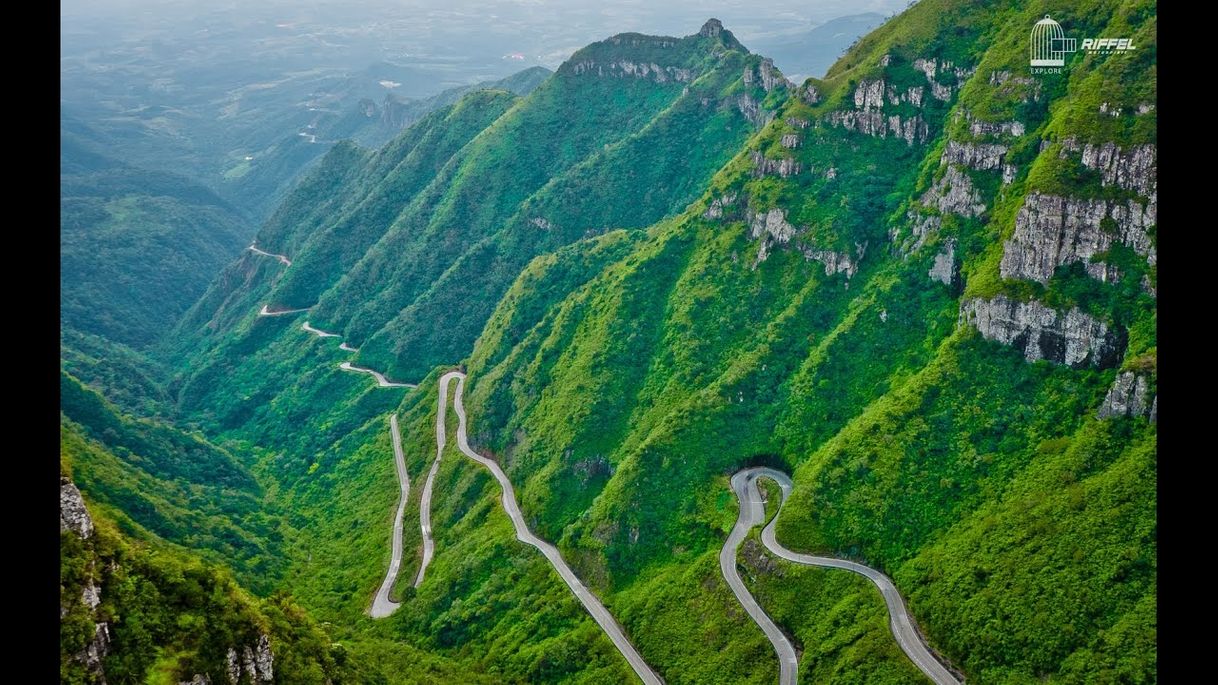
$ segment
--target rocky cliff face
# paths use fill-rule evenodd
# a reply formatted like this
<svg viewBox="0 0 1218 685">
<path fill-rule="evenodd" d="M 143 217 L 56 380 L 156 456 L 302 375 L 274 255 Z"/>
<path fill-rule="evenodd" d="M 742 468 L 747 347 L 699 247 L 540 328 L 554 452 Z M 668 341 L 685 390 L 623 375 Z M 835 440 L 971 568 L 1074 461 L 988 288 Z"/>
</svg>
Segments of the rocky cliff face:
<svg viewBox="0 0 1218 685">
<path fill-rule="evenodd" d="M 96 621 L 95 611 L 101 601 L 100 589 L 90 576 L 79 599 L 87 607 L 89 616 L 94 619 L 94 635 L 84 648 L 72 657 L 78 662 L 82 663 L 98 684 L 105 685 L 106 679 L 102 659 L 109 654 L 111 641 L 108 621 Z M 79 490 L 71 480 L 65 476 L 61 478 L 60 504 L 61 508 L 61 532 L 69 531 L 82 539 L 88 539 L 93 535 L 94 525 Z M 62 604 L 66 599 L 61 597 L 60 619 L 68 613 L 69 607 Z M 93 566 L 90 562 L 90 575 Z"/>
<path fill-rule="evenodd" d="M 1130 371 L 1119 373 L 1110 387 L 1098 412 L 1098 417 L 1102 419 L 1118 417 L 1146 417 L 1154 420 L 1154 411 L 1157 399 L 1150 393 L 1150 383 L 1147 376 Z"/>
<path fill-rule="evenodd" d="M 1000 295 L 992 299 L 973 298 L 963 301 L 960 308 L 960 323 L 974 326 L 987 339 L 1010 345 L 1020 350 L 1028 361 L 1046 360 L 1075 367 L 1091 366 L 1110 367 L 1118 361 L 1121 350 L 1121 341 L 1108 326 L 1075 308 L 1065 312 L 1059 312 L 1037 301 L 1022 302 Z"/>
<path fill-rule="evenodd" d="M 773 208 L 765 212 L 754 213 L 751 209 L 747 211 L 747 218 L 750 228 L 750 237 L 761 240 L 754 268 L 768 258 L 771 248 L 775 246 L 794 245 L 806 259 L 820 262 L 823 266 L 826 277 L 841 273 L 849 279 L 857 273 L 859 261 L 865 256 L 866 244 L 855 245 L 855 256 L 845 252 L 825 249 L 794 239 L 805 230 L 790 224 L 786 218 L 786 212 L 778 208 Z"/>
<path fill-rule="evenodd" d="M 1157 197 L 1157 150 L 1155 145 L 1150 144 L 1133 146 L 1126 150 L 1109 141 L 1099 145 L 1089 143 L 1081 144 L 1074 136 L 1061 141 L 1061 156 L 1064 158 L 1071 154 L 1076 154 L 1085 167 L 1100 172 L 1102 185 L 1107 186 L 1114 186 L 1124 189 L 1134 191 L 1145 197 L 1152 198 Z"/>
<path fill-rule="evenodd" d="M 274 678 L 273 671 L 273 655 L 270 649 L 269 638 L 266 634 L 262 634 L 255 645 L 245 645 L 239 653 L 236 647 L 229 647 L 227 654 L 227 665 L 226 674 L 231 684 L 236 685 L 240 682 L 242 675 L 247 675 L 250 682 L 272 682 Z"/>
<path fill-rule="evenodd" d="M 87 540 L 93 533 L 93 522 L 87 511 L 80 492 L 71 480 L 66 478 L 61 478 L 60 504 L 61 508 L 61 531 L 71 531 Z"/>
<path fill-rule="evenodd" d="M 1136 200 L 1118 201 L 1076 199 L 1033 193 L 1028 195 L 1017 215 L 1014 235 L 1005 243 L 1000 268 L 1001 277 L 1026 279 L 1047 283 L 1058 266 L 1075 262 L 1084 262 L 1090 275 L 1100 280 L 1110 278 L 1113 273 L 1102 264 L 1091 262 L 1092 258 L 1105 252 L 1118 242 L 1127 245 L 1153 265 L 1157 257 L 1147 230 L 1156 223 L 1154 203 L 1144 205 Z"/>
<path fill-rule="evenodd" d="M 942 251 L 936 255 L 932 266 L 928 273 L 929 278 L 954 288 L 959 284 L 959 266 L 957 262 L 955 252 L 956 244 L 954 240 L 948 240 Z"/>
<path fill-rule="evenodd" d="M 751 156 L 755 176 L 760 177 L 771 175 L 775 175 L 786 178 L 799 174 L 802 169 L 801 163 L 791 158 L 771 159 L 764 157 L 760 151 L 754 151 Z"/>
<path fill-rule="evenodd" d="M 694 80 L 695 74 L 691 69 L 672 66 L 661 66 L 655 63 L 636 62 L 624 60 L 608 62 L 600 62 L 593 60 L 585 60 L 569 64 L 574 75 L 594 75 L 598 77 L 647 79 L 660 83 L 676 82 L 688 83 Z"/>
<path fill-rule="evenodd" d="M 945 173 L 922 197 L 923 206 L 936 208 L 940 213 L 947 213 L 965 217 L 979 217 L 985 212 L 986 207 L 968 175 L 955 165 L 949 165 Z"/>
</svg>

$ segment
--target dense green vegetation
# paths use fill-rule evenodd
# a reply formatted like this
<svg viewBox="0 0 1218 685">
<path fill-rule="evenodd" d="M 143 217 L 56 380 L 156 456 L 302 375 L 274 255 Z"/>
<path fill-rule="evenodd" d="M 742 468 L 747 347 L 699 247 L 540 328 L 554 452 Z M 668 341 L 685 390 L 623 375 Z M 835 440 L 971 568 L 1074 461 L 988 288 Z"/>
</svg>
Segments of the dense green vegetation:
<svg viewBox="0 0 1218 685">
<path fill-rule="evenodd" d="M 348 658 L 345 645 L 333 641 L 287 594 L 277 593 L 264 599 L 255 598 L 237 584 L 229 572 L 206 563 L 187 552 L 154 541 L 130 540 L 107 515 L 108 508 L 90 505 L 94 533 L 85 540 L 71 530 L 60 532 L 60 601 L 63 613 L 60 620 L 60 683 L 78 684 L 96 682 L 76 657 L 94 637 L 96 624 L 105 622 L 110 652 L 101 662 L 108 682 L 166 685 L 190 679 L 193 674 L 209 674 L 213 683 L 224 677 L 228 649 L 256 645 L 261 635 L 269 635 L 276 683 L 307 684 L 371 682 L 362 677 L 356 660 Z M 101 603 L 93 610 L 82 599 L 87 585 L 96 589 Z"/>
<path fill-rule="evenodd" d="M 61 158 L 60 301 L 62 326 L 136 348 L 147 348 L 159 339 L 201 295 L 216 273 L 235 256 L 254 232 L 241 214 L 206 188 L 171 174 L 143 171 L 106 157 L 83 135 L 61 130 Z"/>
<path fill-rule="evenodd" d="M 717 553 L 738 512 L 727 478 L 742 466 L 764 463 L 787 469 L 796 483 L 777 530 L 786 547 L 855 558 L 892 576 L 932 646 L 973 682 L 1156 682 L 1156 426 L 1144 416 L 1099 419 L 1096 413 L 1121 368 L 1144 374 L 1154 390 L 1156 362 L 1154 263 L 1121 243 L 1093 259 L 1118 267 L 1119 278 L 1099 282 L 1079 264 L 1062 264 L 1047 284 L 1001 277 L 998 264 L 1029 194 L 1143 202 L 1064 153 L 1067 136 L 1124 147 L 1155 142 L 1154 92 L 1154 5 L 1146 0 L 1087 0 L 1059 17 L 1081 35 L 1133 35 L 1144 48 L 1136 57 L 1077 55 L 1064 75 L 1025 79 L 1027 28 L 1053 8 L 1046 3 L 922 1 L 862 40 L 821 80 L 763 90 L 758 57 L 745 54 L 730 35 L 663 40 L 626 33 L 586 48 L 527 97 L 482 90 L 431 114 L 378 152 L 337 145 L 262 229 L 260 245 L 293 258 L 292 267 L 246 253 L 216 280 L 160 351 L 175 377 L 164 389 L 181 425 L 196 427 L 224 449 L 203 453 L 271 511 L 284 512 L 281 584 L 356 653 L 378 659 L 385 683 L 458 674 L 471 682 L 621 682 L 628 668 L 539 555 L 515 540 L 490 477 L 453 449 L 453 415 L 432 503 L 437 557 L 417 591 L 419 491 L 434 456 L 435 382 L 454 363 L 466 368 L 470 442 L 503 463 L 534 531 L 555 543 L 667 683 L 772 682 L 777 669 L 771 648 L 718 575 Z M 921 678 L 892 641 L 881 600 L 863 578 L 770 559 L 751 537 L 741 555 L 743 575 L 759 599 L 802 650 L 801 677 L 819 682 L 912 682 Z M 1026 358 L 959 319 L 963 300 L 1000 294 L 1061 309 L 1075 306 L 1119 332 L 1117 362 L 1077 368 Z M 386 419 L 398 411 L 412 486 L 397 614 L 381 622 L 364 615 L 386 567 L 396 486 Z M 65 410 L 65 435 L 96 450 L 126 447 L 149 478 L 192 477 L 169 469 L 107 405 L 76 392 L 81 409 Z M 881 119 L 925 122 L 925 139 L 872 135 L 840 122 L 859 113 L 857 88 L 880 78 L 898 94 L 922 87 L 921 105 L 885 95 Z M 695 70 L 691 83 L 600 76 L 574 65 L 625 60 Z M 998 140 L 1012 169 L 946 168 L 947 146 Z M 336 366 L 352 358 L 421 385 L 417 390 L 381 388 Z M 102 368 L 81 356 L 72 363 L 137 395 L 142 384 L 120 364 Z M 939 202 L 950 170 L 982 209 L 963 212 Z M 362 348 L 356 358 L 299 328 L 304 318 Z M 801 171 L 784 176 L 757 170 L 753 156 L 798 161 Z M 950 248 L 960 279 L 946 285 L 927 273 Z M 973 133 L 971 122 L 1022 124 L 1024 135 Z M 314 307 L 307 315 L 257 317 L 264 303 Z M 774 117 L 758 131 L 744 114 L 743 95 Z M 791 229 L 784 239 L 766 228 L 770 209 Z"/>
<path fill-rule="evenodd" d="M 261 488 L 247 469 L 230 454 L 197 435 L 188 434 L 156 421 L 125 416 L 96 393 L 65 373 L 61 373 L 61 459 L 72 466 L 78 485 L 97 501 L 123 513 L 115 518 L 126 534 L 150 533 L 196 551 L 211 561 L 227 564 L 249 588 L 264 592 L 272 589 L 287 564 L 280 550 L 282 538 L 278 517 L 263 504 Z"/>
</svg>

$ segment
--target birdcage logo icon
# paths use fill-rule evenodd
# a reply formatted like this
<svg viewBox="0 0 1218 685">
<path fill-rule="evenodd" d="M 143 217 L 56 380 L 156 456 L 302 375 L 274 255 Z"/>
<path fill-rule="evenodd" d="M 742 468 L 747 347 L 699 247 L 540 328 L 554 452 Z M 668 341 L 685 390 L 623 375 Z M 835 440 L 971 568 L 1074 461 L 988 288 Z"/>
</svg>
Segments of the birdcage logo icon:
<svg viewBox="0 0 1218 685">
<path fill-rule="evenodd" d="M 1031 67 L 1062 67 L 1065 63 L 1065 56 L 1076 51 L 1076 39 L 1065 37 L 1064 32 L 1059 23 L 1046 14 L 1044 18 L 1036 23 L 1032 29 L 1030 47 Z"/>
</svg>

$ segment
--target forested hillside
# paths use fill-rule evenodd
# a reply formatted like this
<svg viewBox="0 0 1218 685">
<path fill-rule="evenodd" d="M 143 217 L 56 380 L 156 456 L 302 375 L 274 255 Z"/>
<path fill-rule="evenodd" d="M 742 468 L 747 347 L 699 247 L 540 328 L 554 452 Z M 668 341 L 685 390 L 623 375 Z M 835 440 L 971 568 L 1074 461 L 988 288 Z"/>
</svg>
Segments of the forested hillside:
<svg viewBox="0 0 1218 685">
<path fill-rule="evenodd" d="M 773 683 L 779 671 L 773 648 L 723 581 L 717 557 L 740 511 L 728 479 L 744 466 L 772 465 L 795 480 L 776 532 L 788 549 L 856 560 L 891 576 L 930 647 L 969 683 L 1157 682 L 1157 160 L 1156 5 L 1148 0 L 1089 0 L 1066 7 L 1044 2 L 923 0 L 861 39 L 824 77 L 794 84 L 714 20 L 686 38 L 620 34 L 582 49 L 528 95 L 480 90 L 429 114 L 378 151 L 337 144 L 257 232 L 257 247 L 231 262 L 152 353 L 168 374 L 153 401 L 208 440 L 134 421 L 64 374 L 64 433 L 83 491 L 173 541 L 215 551 L 216 540 L 179 540 L 170 524 L 136 518 L 145 502 L 107 484 L 146 478 L 151 490 L 197 482 L 160 444 L 189 439 L 211 477 L 189 490 L 212 527 L 236 519 L 244 533 L 283 517 L 247 564 L 274 553 L 276 585 L 376 667 L 384 682 L 455 678 L 468 682 L 625 682 L 630 667 L 540 554 L 517 540 L 494 480 L 449 441 L 437 464 L 430 515 L 436 555 L 417 589 L 411 582 L 422 561 L 419 492 L 436 455 L 437 380 L 447 369 L 464 369 L 470 442 L 507 471 L 530 529 L 556 546 L 619 623 L 648 664 L 668 683 Z M 861 576 L 793 565 L 765 550 L 753 532 L 736 561 L 748 588 L 796 646 L 802 682 L 907 683 L 925 679 L 894 641 L 881 595 Z M 1130 36 L 1135 52 L 1074 54 L 1060 75 L 1028 71 L 1028 31 L 1048 13 L 1074 36 Z M 365 615 L 387 566 L 397 488 L 388 415 L 397 413 L 410 482 L 396 614 L 380 621 Z M 100 378 L 124 378 L 122 398 L 140 395 L 142 383 L 127 365 L 91 366 L 84 355 L 75 363 Z M 374 369 L 405 385 L 380 384 L 342 363 Z M 260 498 L 257 513 L 245 512 L 241 492 Z"/>
</svg>

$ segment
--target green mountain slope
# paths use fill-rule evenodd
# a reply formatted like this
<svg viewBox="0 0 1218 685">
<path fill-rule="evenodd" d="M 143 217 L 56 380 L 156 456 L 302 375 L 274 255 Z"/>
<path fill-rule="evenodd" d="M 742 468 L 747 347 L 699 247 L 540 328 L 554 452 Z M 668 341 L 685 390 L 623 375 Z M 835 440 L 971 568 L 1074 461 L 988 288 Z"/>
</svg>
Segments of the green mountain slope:
<svg viewBox="0 0 1218 685">
<path fill-rule="evenodd" d="M 201 295 L 215 276 L 247 242 L 253 231 L 238 212 L 207 189 L 170 174 L 142 171 L 105 156 L 71 124 L 61 131 L 61 178 L 60 281 L 62 326 L 140 349 L 154 344 Z"/>
<path fill-rule="evenodd" d="M 259 235 L 266 250 L 291 256 L 292 266 L 247 254 L 188 315 L 176 338 L 176 407 L 214 436 L 244 446 L 307 541 L 292 545 L 286 585 L 320 618 L 350 626 L 352 639 L 374 651 L 388 639 L 423 647 L 481 676 L 511 681 L 620 681 L 623 664 L 535 553 L 513 541 L 489 478 L 453 452 L 443 458 L 432 511 L 437 557 L 417 593 L 398 583 L 405 607 L 381 623 L 362 618 L 388 562 L 389 517 L 396 495 L 385 414 L 398 410 L 415 488 L 434 457 L 435 383 L 444 367 L 465 360 L 471 443 L 504 465 L 534 531 L 555 543 L 667 683 L 772 682 L 778 672 L 772 649 L 719 576 L 717 554 L 738 512 L 727 481 L 739 467 L 767 463 L 792 473 L 796 485 L 777 532 L 790 549 L 855 558 L 892 576 L 931 645 L 971 682 L 1156 682 L 1156 222 L 1155 5 L 1143 0 L 1093 0 L 1065 10 L 1037 3 L 924 0 L 863 39 L 821 79 L 791 87 L 760 57 L 745 54 L 726 31 L 671 40 L 625 34 L 582 50 L 526 99 L 482 94 L 420 123 L 379 153 L 338 148 Z M 747 542 L 741 560 L 749 586 L 798 646 L 803 681 L 903 683 L 922 678 L 892 641 L 881 601 L 867 581 L 828 570 L 794 568 Z M 1028 75 L 1028 29 L 1049 11 L 1075 35 L 1129 35 L 1140 48 L 1133 54 L 1076 54 L 1062 75 Z M 461 107 L 500 98 L 501 113 L 468 125 L 460 147 L 442 145 Z M 419 383 L 419 390 L 380 388 L 337 365 L 349 359 Z M 301 329 L 303 318 L 361 348 L 356 357 Z M 262 305 L 314 308 L 294 316 L 256 317 Z M 418 549 L 417 506 L 409 506 L 406 550 Z"/>
<path fill-rule="evenodd" d="M 768 80 L 745 86 L 742 73 L 756 73 L 760 58 L 748 55 L 728 31 L 679 39 L 624 34 L 581 50 L 540 87 L 516 102 L 488 90 L 465 97 L 448 115 L 426 117 L 370 160 L 356 161 L 357 153 L 338 149 L 345 172 L 317 173 L 310 178 L 334 180 L 323 188 L 308 180 L 265 226 L 258 240 L 270 251 L 292 254 L 293 265 L 265 297 L 275 307 L 315 307 L 309 319 L 322 328 L 343 331 L 361 350 L 360 363 L 386 369 L 392 377 L 419 377 L 437 363 L 467 354 L 496 300 L 531 257 L 615 227 L 641 227 L 683 208 L 764 117 L 787 83 L 767 64 Z M 246 274 L 217 282 L 211 301 L 196 307 L 200 318 L 187 318 L 187 336 L 199 329 L 201 316 L 213 317 L 218 299 L 244 296 L 246 280 L 263 285 L 265 277 Z M 398 169 L 379 160 L 403 161 Z M 215 326 L 226 333 L 235 322 Z M 329 218 L 316 222 L 297 214 Z"/>
</svg>

